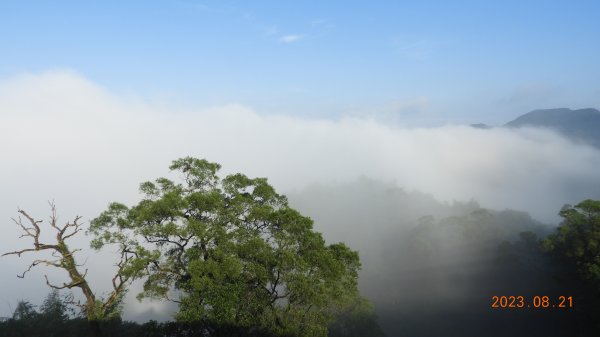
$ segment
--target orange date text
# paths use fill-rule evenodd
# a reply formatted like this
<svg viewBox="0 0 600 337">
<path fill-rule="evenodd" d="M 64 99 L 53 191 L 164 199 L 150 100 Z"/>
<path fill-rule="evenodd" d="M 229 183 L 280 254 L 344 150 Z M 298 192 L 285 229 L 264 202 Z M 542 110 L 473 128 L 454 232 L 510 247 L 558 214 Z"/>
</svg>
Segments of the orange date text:
<svg viewBox="0 0 600 337">
<path fill-rule="evenodd" d="M 531 308 L 538 309 L 557 308 L 561 309 L 572 308 L 574 304 L 572 296 L 558 296 L 556 297 L 536 295 L 531 297 L 521 296 L 492 296 L 491 301 L 491 308 L 510 309 L 520 309 Z"/>
</svg>

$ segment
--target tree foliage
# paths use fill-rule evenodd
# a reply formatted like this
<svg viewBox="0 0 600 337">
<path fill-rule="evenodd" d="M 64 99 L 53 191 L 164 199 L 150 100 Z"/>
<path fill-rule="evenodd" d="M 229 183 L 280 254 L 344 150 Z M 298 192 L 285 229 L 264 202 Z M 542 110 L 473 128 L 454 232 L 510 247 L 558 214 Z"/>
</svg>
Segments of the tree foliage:
<svg viewBox="0 0 600 337">
<path fill-rule="evenodd" d="M 13 313 L 13 317 L 12 318 L 16 320 L 27 319 L 31 319 L 36 318 L 38 314 L 36 310 L 35 311 L 35 306 L 28 301 L 22 300 L 17 303 L 17 307 L 15 309 Z"/>
<path fill-rule="evenodd" d="M 328 337 L 381 337 L 385 336 L 377 321 L 377 317 L 375 314 L 371 303 L 367 299 L 357 297 L 351 302 L 340 310 L 333 321 L 329 325 Z"/>
<path fill-rule="evenodd" d="M 40 308 L 41 310 L 41 314 L 51 320 L 56 321 L 66 321 L 69 317 L 70 309 L 66 302 L 61 297 L 59 292 L 57 289 L 53 289 L 47 296 L 44 300 Z"/>
<path fill-rule="evenodd" d="M 561 256 L 571 262 L 577 269 L 582 276 L 590 280 L 600 282 L 600 201 L 587 199 L 574 206 L 566 205 L 559 213 L 563 220 L 556 233 L 549 236 L 543 241 L 544 248 Z"/>
<path fill-rule="evenodd" d="M 327 336 L 327 327 L 337 310 L 358 298 L 357 273 L 360 266 L 358 254 L 341 243 L 327 245 L 319 232 L 314 232 L 312 220 L 289 207 L 285 196 L 278 194 L 265 178 L 250 178 L 242 174 L 232 174 L 222 178 L 217 175 L 220 165 L 195 158 L 187 157 L 173 161 L 170 169 L 179 173 L 181 179 L 177 181 L 161 178 L 140 184 L 142 200 L 131 208 L 119 203 L 111 203 L 107 210 L 91 222 L 90 231 L 94 236 L 93 247 L 99 249 L 108 243 L 128 246 L 135 256 L 130 263 L 132 272 L 137 273 L 144 265 L 147 277 L 141 297 L 170 298 L 180 303 L 176 318 L 182 322 L 211 322 L 217 325 L 227 325 L 265 329 L 279 334 L 303 336 Z"/>
</svg>

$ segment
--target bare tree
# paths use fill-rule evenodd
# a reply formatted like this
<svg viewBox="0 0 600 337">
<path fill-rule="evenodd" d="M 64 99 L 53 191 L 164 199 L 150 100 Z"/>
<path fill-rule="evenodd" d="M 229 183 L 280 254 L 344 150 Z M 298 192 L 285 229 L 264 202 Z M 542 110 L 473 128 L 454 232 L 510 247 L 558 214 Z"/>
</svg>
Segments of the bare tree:
<svg viewBox="0 0 600 337">
<path fill-rule="evenodd" d="M 53 258 L 34 260 L 24 272 L 17 276 L 21 279 L 36 266 L 43 265 L 63 269 L 68 273 L 69 281 L 61 284 L 56 284 L 49 281 L 47 275 L 44 276 L 48 286 L 54 289 L 69 289 L 80 288 L 85 298 L 84 302 L 72 300 L 69 303 L 80 307 L 90 322 L 98 321 L 120 317 L 120 305 L 128 286 L 135 279 L 141 275 L 142 269 L 138 268 L 133 270 L 129 263 L 136 252 L 124 242 L 117 243 L 119 247 L 120 261 L 116 264 L 117 270 L 112 280 L 112 289 L 109 295 L 101 300 L 97 298 L 86 278 L 88 270 L 80 271 L 83 265 L 77 263 L 74 254 L 82 249 L 72 249 L 66 244 L 67 240 L 78 234 L 83 230 L 80 216 L 76 216 L 72 222 L 68 222 L 59 226 L 55 204 L 50 201 L 51 213 L 49 220 L 50 226 L 56 234 L 55 241 L 51 243 L 44 243 L 40 237 L 43 221 L 35 219 L 23 210 L 18 209 L 19 217 L 11 219 L 23 230 L 21 237 L 30 237 L 33 241 L 33 247 L 5 253 L 1 256 L 12 255 L 20 256 L 25 253 L 44 251 L 50 251 Z"/>
</svg>

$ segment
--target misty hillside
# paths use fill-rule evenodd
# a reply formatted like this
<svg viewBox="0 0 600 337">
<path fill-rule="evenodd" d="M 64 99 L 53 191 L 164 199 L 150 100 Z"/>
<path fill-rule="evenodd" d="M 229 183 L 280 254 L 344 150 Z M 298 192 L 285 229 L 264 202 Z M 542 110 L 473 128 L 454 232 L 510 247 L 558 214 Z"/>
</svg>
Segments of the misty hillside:
<svg viewBox="0 0 600 337">
<path fill-rule="evenodd" d="M 407 191 L 393 184 L 363 178 L 349 184 L 314 185 L 289 196 L 291 204 L 315 220 L 315 226 L 328 240 L 345 242 L 359 251 L 363 267 L 360 277 L 361 292 L 374 302 L 381 326 L 388 336 L 457 336 L 474 335 L 505 336 L 516 326 L 523 326 L 543 318 L 535 312 L 521 313 L 517 318 L 500 315 L 489 308 L 489 300 L 493 295 L 515 292 L 530 294 L 537 292 L 552 293 L 557 286 L 552 279 L 550 267 L 534 253 L 528 253 L 537 237 L 544 237 L 552 228 L 535 220 L 525 212 L 510 210 L 491 210 L 480 207 L 476 201 L 447 203 L 438 201 L 431 195 L 415 191 Z M 555 335 L 562 333 L 566 317 L 556 313 L 556 319 L 535 328 L 530 334 Z M 489 327 L 494 327 L 494 334 L 489 334 Z M 512 325 L 506 325 L 505 319 L 510 319 Z"/>
<path fill-rule="evenodd" d="M 600 111 L 592 108 L 573 110 L 566 108 L 560 108 L 556 109 L 545 109 L 535 110 L 525 114 L 504 125 L 508 127 L 541 127 L 554 129 L 574 140 L 588 143 L 596 147 L 600 147 Z"/>
</svg>

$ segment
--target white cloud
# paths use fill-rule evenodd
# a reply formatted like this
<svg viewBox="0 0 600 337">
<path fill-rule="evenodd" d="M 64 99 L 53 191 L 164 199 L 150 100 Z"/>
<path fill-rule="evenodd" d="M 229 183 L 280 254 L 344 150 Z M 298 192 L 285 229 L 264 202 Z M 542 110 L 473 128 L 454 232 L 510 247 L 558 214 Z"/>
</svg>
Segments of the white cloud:
<svg viewBox="0 0 600 337">
<path fill-rule="evenodd" d="M 556 201 L 548 209 L 554 210 L 557 202 L 562 202 L 559 182 L 600 181 L 592 164 L 599 164 L 599 152 L 591 147 L 577 146 L 552 132 L 532 129 L 516 130 L 503 129 L 479 130 L 461 126 L 430 128 L 400 128 L 382 124 L 371 118 L 345 118 L 337 121 L 308 119 L 273 115 L 263 116 L 244 106 L 233 104 L 218 107 L 181 109 L 162 106 L 158 108 L 142 102 L 121 99 L 74 73 L 54 72 L 37 75 L 25 75 L 0 82 L 0 154 L 6 161 L 0 168 L 6 187 L 13 186 L 15 193 L 9 194 L 14 200 L 1 200 L 5 203 L 18 203 L 23 207 L 35 190 L 43 202 L 65 186 L 56 184 L 74 182 L 69 188 L 92 188 L 97 191 L 90 196 L 102 204 L 124 195 L 135 199 L 137 182 L 165 173 L 169 162 L 179 156 L 194 155 L 221 162 L 226 170 L 246 172 L 251 175 L 267 176 L 282 189 L 298 188 L 313 181 L 353 179 L 362 174 L 387 180 L 396 179 L 400 185 L 433 193 L 445 199 L 474 197 L 498 207 L 529 207 L 541 198 L 527 191 L 533 185 L 552 192 Z M 427 99 L 419 98 L 400 107 L 427 105 Z"/>
<path fill-rule="evenodd" d="M 246 107 L 236 104 L 217 107 L 184 109 L 121 99 L 73 72 L 51 72 L 38 75 L 25 75 L 0 81 L 0 187 L 0 219 L 4 227 L 0 245 L 6 251 L 27 245 L 9 219 L 15 215 L 18 206 L 45 220 L 48 214 L 47 200 L 55 199 L 62 221 L 79 214 L 88 220 L 96 216 L 113 200 L 132 204 L 138 200 L 137 187 L 140 182 L 169 174 L 167 168 L 171 160 L 188 155 L 205 158 L 222 164 L 224 172 L 242 172 L 250 176 L 267 177 L 278 190 L 284 192 L 302 188 L 311 182 L 351 181 L 362 175 L 386 181 L 395 180 L 399 186 L 431 193 L 444 200 L 468 200 L 475 197 L 484 207 L 526 209 L 541 219 L 552 218 L 564 203 L 599 196 L 600 176 L 596 173 L 600 163 L 600 152 L 593 148 L 574 144 L 552 132 L 532 129 L 516 130 L 504 129 L 482 130 L 459 126 L 422 129 L 394 128 L 371 119 L 347 118 L 335 121 L 303 119 L 285 116 L 263 116 Z M 3 299 L 15 303 L 16 298 L 42 299 L 46 292 L 42 272 L 30 274 L 26 280 L 18 280 L 13 276 L 22 271 L 26 259 L 3 258 L 0 282 L 5 290 L 0 295 Z M 110 282 L 101 276 L 107 273 L 106 259 L 85 252 L 89 258 L 90 274 L 98 280 L 100 288 L 108 289 Z M 60 275 L 48 274 L 54 278 L 60 281 Z M 9 314 L 0 310 L 0 317 Z M 78 246 L 86 247 L 83 239 Z"/>
<path fill-rule="evenodd" d="M 304 38 L 304 36 L 302 35 L 293 34 L 289 35 L 285 35 L 281 37 L 280 37 L 279 41 L 287 44 L 296 42 Z"/>
</svg>

